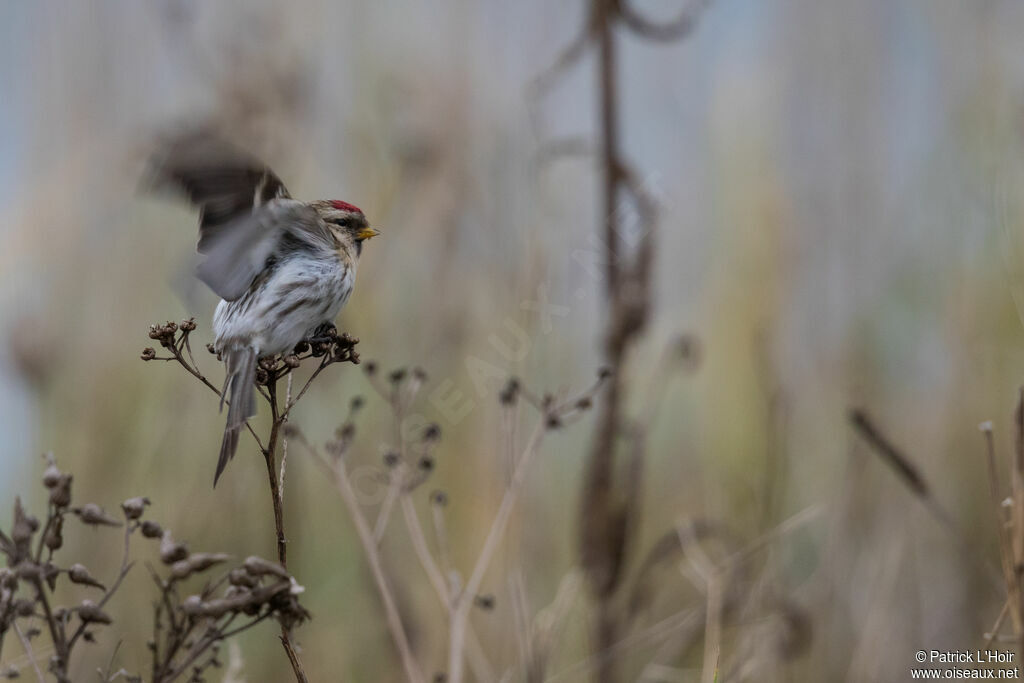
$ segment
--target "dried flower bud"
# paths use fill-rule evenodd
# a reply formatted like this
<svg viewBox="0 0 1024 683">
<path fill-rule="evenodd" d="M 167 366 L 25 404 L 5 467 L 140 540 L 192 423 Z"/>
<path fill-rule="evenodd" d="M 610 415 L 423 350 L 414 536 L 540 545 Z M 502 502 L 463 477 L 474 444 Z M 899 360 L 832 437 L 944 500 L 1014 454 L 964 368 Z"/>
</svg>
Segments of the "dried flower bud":
<svg viewBox="0 0 1024 683">
<path fill-rule="evenodd" d="M 91 623 L 112 624 L 112 619 L 105 613 L 93 602 L 89 600 L 83 600 L 77 610 L 80 618 L 86 623 Z"/>
<path fill-rule="evenodd" d="M 62 474 L 54 462 L 51 460 L 48 465 L 43 474 L 42 482 L 47 489 L 53 489 L 60 483 Z"/>
<path fill-rule="evenodd" d="M 106 589 L 103 584 L 91 576 L 86 567 L 81 564 L 76 563 L 68 569 L 68 576 L 73 583 L 91 586 L 104 590 Z"/>
<path fill-rule="evenodd" d="M 377 371 L 378 367 L 375 361 L 371 360 L 366 363 L 364 367 L 364 371 L 365 371 L 367 375 L 373 376 Z"/>
<path fill-rule="evenodd" d="M 190 332 L 195 330 L 197 326 L 194 317 L 184 320 L 180 324 L 180 329 L 185 332 Z"/>
<path fill-rule="evenodd" d="M 557 415 L 553 413 L 549 413 L 546 417 L 545 425 L 549 429 L 558 429 L 562 427 L 562 423 L 561 418 Z"/>
<path fill-rule="evenodd" d="M 253 588 L 258 585 L 259 581 L 257 577 L 240 568 L 237 568 L 230 571 L 228 577 L 228 581 L 232 586 L 240 588 Z"/>
<path fill-rule="evenodd" d="M 11 538 L 17 548 L 27 550 L 33 535 L 38 530 L 39 524 L 38 520 L 34 517 L 25 513 L 20 498 L 16 496 L 14 510 L 14 520 L 11 532 Z"/>
<path fill-rule="evenodd" d="M 18 617 L 25 618 L 33 616 L 35 611 L 34 608 L 34 601 L 27 599 L 19 599 L 14 601 L 13 606 L 13 610 Z"/>
<path fill-rule="evenodd" d="M 55 508 L 60 509 L 66 508 L 70 505 L 72 497 L 71 494 L 72 475 L 68 474 L 61 474 L 57 485 L 52 488 L 50 492 L 49 501 Z"/>
<path fill-rule="evenodd" d="M 44 538 L 44 543 L 49 550 L 53 551 L 57 550 L 63 546 L 63 538 L 62 534 L 63 520 L 63 516 L 56 516 L 46 531 Z"/>
<path fill-rule="evenodd" d="M 150 504 L 149 499 L 144 497 L 134 497 L 123 502 L 121 507 L 126 517 L 130 520 L 138 520 L 143 514 L 146 506 Z"/>
<path fill-rule="evenodd" d="M 398 453 L 393 451 L 387 451 L 383 456 L 383 461 L 386 466 L 390 468 L 397 466 L 400 460 L 400 457 Z"/>
<path fill-rule="evenodd" d="M 244 561 L 243 566 L 248 573 L 254 576 L 271 575 L 275 575 L 285 579 L 290 578 L 286 570 L 278 564 L 255 556 L 250 556 Z"/>
<path fill-rule="evenodd" d="M 479 595 L 474 597 L 474 605 L 486 611 L 492 610 L 495 606 L 496 602 L 495 596 L 491 594 L 484 595 Z"/>
<path fill-rule="evenodd" d="M 351 399 L 350 405 L 350 409 L 353 413 L 358 411 L 364 406 L 365 402 L 364 398 L 361 396 L 356 396 Z"/>
<path fill-rule="evenodd" d="M 100 525 L 113 526 L 121 526 L 121 522 L 107 514 L 99 505 L 92 503 L 87 503 L 81 507 L 72 510 L 79 518 L 85 524 L 96 526 Z"/>
<path fill-rule="evenodd" d="M 160 339 L 164 334 L 163 329 L 159 326 L 154 324 L 150 326 L 148 334 L 149 338 L 156 340 Z"/>
<path fill-rule="evenodd" d="M 307 352 L 310 348 L 309 344 L 305 341 L 301 341 L 296 344 L 293 350 L 295 354 L 301 354 Z"/>
<path fill-rule="evenodd" d="M 163 535 L 163 531 L 161 527 L 158 523 L 148 520 L 144 520 L 140 526 L 142 535 L 147 538 L 161 538 Z"/>
<path fill-rule="evenodd" d="M 140 358 L 144 361 L 150 361 L 156 359 L 156 352 L 154 348 L 150 347 L 145 347 L 141 353 Z"/>
<path fill-rule="evenodd" d="M 426 471 L 430 471 L 434 469 L 435 464 L 434 459 L 428 456 L 424 456 L 418 461 L 418 465 L 421 470 Z"/>
<path fill-rule="evenodd" d="M 61 572 L 61 571 L 56 565 L 49 561 L 47 561 L 41 569 L 42 577 L 49 586 L 52 591 L 56 589 L 56 581 Z"/>
<path fill-rule="evenodd" d="M 206 348 L 210 354 L 215 355 L 217 354 L 217 351 L 215 347 L 212 343 L 206 343 Z"/>
<path fill-rule="evenodd" d="M 296 355 L 292 354 L 293 355 L 288 355 L 283 358 L 284 364 L 288 367 L 294 369 L 299 367 L 301 363 L 300 359 Z"/>
<path fill-rule="evenodd" d="M 183 601 L 182 606 L 185 613 L 191 615 L 201 614 L 203 606 L 201 598 L 199 595 L 190 595 Z"/>
<path fill-rule="evenodd" d="M 592 400 L 588 397 L 583 397 L 578 399 L 575 406 L 578 410 L 586 410 L 592 407 Z"/>
<path fill-rule="evenodd" d="M 513 405 L 516 401 L 519 395 L 520 385 L 518 379 L 512 376 L 507 382 L 505 386 L 499 394 L 499 400 L 502 405 Z"/>
<path fill-rule="evenodd" d="M 354 438 L 356 431 L 355 423 L 350 422 L 346 422 L 337 429 L 335 434 L 337 438 L 345 442 L 349 442 Z"/>
<path fill-rule="evenodd" d="M 440 507 L 445 507 L 448 503 L 448 495 L 444 491 L 440 490 L 436 490 L 431 493 L 430 498 L 431 503 Z"/>
<path fill-rule="evenodd" d="M 397 384 L 401 382 L 405 379 L 407 372 L 405 368 L 399 368 L 389 373 L 389 381 L 393 384 Z"/>
<path fill-rule="evenodd" d="M 169 565 L 184 559 L 188 556 L 188 550 L 185 544 L 174 541 L 170 531 L 165 531 L 162 537 L 160 549 L 160 554 L 162 562 Z"/>
<path fill-rule="evenodd" d="M 201 572 L 215 565 L 226 561 L 230 556 L 226 554 L 216 553 L 196 553 L 186 558 L 173 564 L 172 569 L 172 576 L 176 579 L 184 579 L 194 573 Z"/>
<path fill-rule="evenodd" d="M 424 429 L 422 438 L 426 441 L 430 441 L 431 442 L 439 440 L 441 436 L 441 429 L 439 425 L 435 423 L 431 423 Z"/>
</svg>

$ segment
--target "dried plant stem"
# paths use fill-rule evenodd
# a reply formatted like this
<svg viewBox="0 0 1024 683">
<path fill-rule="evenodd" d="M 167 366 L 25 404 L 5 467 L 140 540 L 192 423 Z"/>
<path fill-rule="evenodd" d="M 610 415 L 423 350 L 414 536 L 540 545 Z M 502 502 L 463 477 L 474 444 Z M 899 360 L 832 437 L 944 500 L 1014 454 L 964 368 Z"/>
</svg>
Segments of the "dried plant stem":
<svg viewBox="0 0 1024 683">
<path fill-rule="evenodd" d="M 457 596 L 451 622 L 448 674 L 449 683 L 461 683 L 463 675 L 464 653 L 468 618 L 474 597 L 478 592 L 485 573 L 507 527 L 514 506 L 522 490 L 529 464 L 540 448 L 545 432 L 545 421 L 547 417 L 542 414 L 517 464 L 470 577 L 461 593 Z"/>
<path fill-rule="evenodd" d="M 287 570 L 287 541 L 284 528 L 283 486 L 284 482 L 284 457 L 279 475 L 276 465 L 276 451 L 279 443 L 284 443 L 281 429 L 287 418 L 287 412 L 281 414 L 278 403 L 276 379 L 272 379 L 267 386 L 272 415 L 272 425 L 267 448 L 263 450 L 268 473 L 268 478 L 272 500 L 278 556 L 281 566 Z M 289 630 L 282 625 L 280 639 L 294 674 L 298 683 L 304 683 L 308 681 L 291 639 Z M 294 401 L 290 401 L 286 398 L 286 404 L 288 411 L 294 405 Z M 290 373 L 289 376 L 288 394 L 290 398 L 291 389 Z M 322 363 L 317 372 L 324 367 Z M 312 381 L 311 377 L 306 386 Z"/>
<path fill-rule="evenodd" d="M 45 678 L 39 666 L 29 640 L 22 631 L 18 623 L 14 622 L 13 627 L 21 643 L 26 655 L 32 666 L 37 679 L 41 683 L 45 683 Z"/>
<path fill-rule="evenodd" d="M 364 550 L 376 585 L 385 608 L 386 620 L 402 662 L 407 677 L 410 683 L 424 683 L 423 675 L 415 661 L 393 594 L 385 575 L 376 540 L 361 510 L 343 461 L 339 458 L 331 465 L 318 456 L 314 459 L 328 470 L 349 512 Z M 311 452 L 316 453 L 309 444 L 304 442 Z"/>
</svg>

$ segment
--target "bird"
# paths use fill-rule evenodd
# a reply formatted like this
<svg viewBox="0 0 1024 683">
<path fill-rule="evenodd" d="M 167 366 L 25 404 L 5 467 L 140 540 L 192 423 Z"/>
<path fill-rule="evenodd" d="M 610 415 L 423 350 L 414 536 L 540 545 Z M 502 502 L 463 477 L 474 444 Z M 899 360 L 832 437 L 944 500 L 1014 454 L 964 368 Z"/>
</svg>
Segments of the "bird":
<svg viewBox="0 0 1024 683">
<path fill-rule="evenodd" d="M 154 192 L 170 191 L 187 199 L 199 211 L 198 253 L 203 257 L 195 273 L 220 299 L 213 316 L 214 347 L 226 368 L 220 404 L 228 403 L 227 417 L 214 478 L 214 488 L 237 449 L 242 427 L 256 414 L 255 383 L 258 359 L 294 350 L 299 343 L 334 329 L 334 320 L 351 296 L 364 243 L 381 232 L 371 227 L 363 211 L 349 202 L 338 200 L 300 201 L 292 198 L 280 178 L 262 161 L 207 130 L 186 132 L 166 139 L 151 159 L 146 185 Z"/>
</svg>

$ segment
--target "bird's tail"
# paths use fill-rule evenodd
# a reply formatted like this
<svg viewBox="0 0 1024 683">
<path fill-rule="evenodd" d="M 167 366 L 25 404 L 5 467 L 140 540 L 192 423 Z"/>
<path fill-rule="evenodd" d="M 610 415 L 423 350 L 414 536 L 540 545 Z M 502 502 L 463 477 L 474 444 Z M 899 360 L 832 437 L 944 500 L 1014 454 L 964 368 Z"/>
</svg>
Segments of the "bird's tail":
<svg viewBox="0 0 1024 683">
<path fill-rule="evenodd" d="M 247 419 L 256 414 L 255 390 L 254 385 L 257 354 L 253 348 L 242 348 L 227 349 L 223 354 L 226 366 L 226 378 L 222 397 L 229 396 L 229 405 L 227 419 L 214 480 L 214 487 L 230 459 L 232 459 L 237 449 L 241 430 Z"/>
</svg>

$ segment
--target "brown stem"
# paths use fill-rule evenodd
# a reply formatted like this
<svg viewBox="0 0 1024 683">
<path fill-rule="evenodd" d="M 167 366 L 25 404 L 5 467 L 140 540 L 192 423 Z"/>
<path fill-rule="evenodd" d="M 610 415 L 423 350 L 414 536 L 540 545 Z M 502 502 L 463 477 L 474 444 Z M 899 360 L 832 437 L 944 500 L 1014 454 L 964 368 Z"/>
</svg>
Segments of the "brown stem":
<svg viewBox="0 0 1024 683">
<path fill-rule="evenodd" d="M 272 377 L 267 387 L 272 416 L 272 425 L 267 447 L 264 451 L 272 500 L 278 555 L 281 566 L 287 570 L 287 541 L 284 529 L 283 493 L 277 473 L 276 462 L 276 453 L 280 439 L 281 428 L 288 413 L 280 414 L 277 397 L 277 377 Z M 280 639 L 298 683 L 307 683 L 307 678 L 290 638 L 289 630 L 282 624 Z"/>
</svg>

